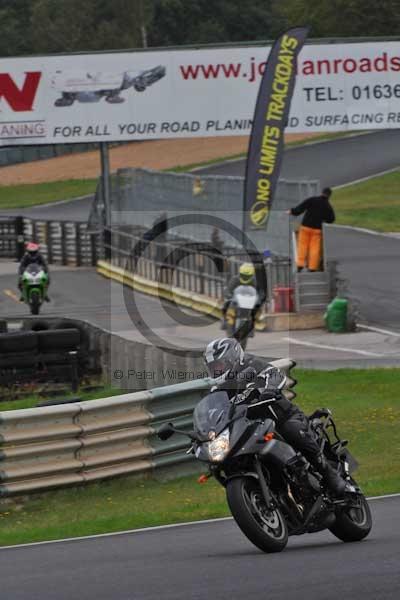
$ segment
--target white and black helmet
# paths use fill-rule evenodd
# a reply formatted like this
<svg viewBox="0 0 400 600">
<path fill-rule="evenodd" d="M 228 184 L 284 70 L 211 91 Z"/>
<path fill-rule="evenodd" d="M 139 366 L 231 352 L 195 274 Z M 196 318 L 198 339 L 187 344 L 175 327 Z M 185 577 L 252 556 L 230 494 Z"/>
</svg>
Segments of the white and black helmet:
<svg viewBox="0 0 400 600">
<path fill-rule="evenodd" d="M 244 362 L 244 353 L 240 344 L 236 339 L 230 338 L 220 338 L 210 342 L 207 346 L 204 353 L 204 360 L 209 373 L 212 378 L 227 377 L 232 372 L 239 371 Z"/>
</svg>

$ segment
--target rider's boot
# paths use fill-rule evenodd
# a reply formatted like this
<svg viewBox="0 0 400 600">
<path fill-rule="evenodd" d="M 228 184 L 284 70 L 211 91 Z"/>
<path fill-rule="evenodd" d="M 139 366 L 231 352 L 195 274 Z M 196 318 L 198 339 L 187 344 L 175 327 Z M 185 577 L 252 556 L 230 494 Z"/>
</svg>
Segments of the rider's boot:
<svg viewBox="0 0 400 600">
<path fill-rule="evenodd" d="M 322 453 L 317 455 L 315 462 L 313 460 L 313 465 L 319 473 L 323 476 L 323 480 L 329 490 L 337 497 L 343 497 L 346 490 L 346 482 L 335 470 L 328 462 L 325 457 Z"/>
</svg>

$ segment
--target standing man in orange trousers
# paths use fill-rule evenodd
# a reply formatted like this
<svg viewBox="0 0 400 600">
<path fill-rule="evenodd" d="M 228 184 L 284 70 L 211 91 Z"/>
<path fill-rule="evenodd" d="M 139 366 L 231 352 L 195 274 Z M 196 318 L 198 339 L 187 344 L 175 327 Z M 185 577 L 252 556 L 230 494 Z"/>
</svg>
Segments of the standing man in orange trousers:
<svg viewBox="0 0 400 600">
<path fill-rule="evenodd" d="M 300 273 L 305 266 L 310 271 L 317 271 L 320 269 L 322 238 L 322 223 L 333 223 L 335 220 L 335 213 L 329 201 L 332 192 L 330 188 L 324 188 L 321 196 L 317 196 L 308 198 L 295 207 L 288 211 L 287 214 L 295 216 L 305 213 L 300 227 L 298 236 L 297 259 L 297 268 Z"/>
</svg>

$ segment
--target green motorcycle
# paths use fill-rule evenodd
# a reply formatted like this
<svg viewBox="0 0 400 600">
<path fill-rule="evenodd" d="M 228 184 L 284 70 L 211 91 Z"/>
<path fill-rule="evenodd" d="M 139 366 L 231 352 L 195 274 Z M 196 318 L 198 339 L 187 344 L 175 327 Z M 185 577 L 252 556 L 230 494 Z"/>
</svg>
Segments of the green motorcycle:
<svg viewBox="0 0 400 600">
<path fill-rule="evenodd" d="M 31 263 L 23 273 L 22 278 L 22 291 L 23 301 L 28 304 L 32 315 L 38 315 L 42 304 L 47 295 L 48 281 L 48 275 L 39 264 Z"/>
</svg>

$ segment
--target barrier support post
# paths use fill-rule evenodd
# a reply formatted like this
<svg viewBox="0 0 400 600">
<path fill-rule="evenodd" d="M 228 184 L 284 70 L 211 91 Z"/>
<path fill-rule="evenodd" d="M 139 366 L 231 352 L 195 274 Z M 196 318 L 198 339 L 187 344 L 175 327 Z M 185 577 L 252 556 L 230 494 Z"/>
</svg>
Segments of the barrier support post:
<svg viewBox="0 0 400 600">
<path fill-rule="evenodd" d="M 103 202 L 105 209 L 105 223 L 106 227 L 111 227 L 111 206 L 110 183 L 110 174 L 109 153 L 108 144 L 105 142 L 100 142 L 101 166 L 101 174 L 102 188 Z"/>
</svg>

